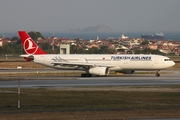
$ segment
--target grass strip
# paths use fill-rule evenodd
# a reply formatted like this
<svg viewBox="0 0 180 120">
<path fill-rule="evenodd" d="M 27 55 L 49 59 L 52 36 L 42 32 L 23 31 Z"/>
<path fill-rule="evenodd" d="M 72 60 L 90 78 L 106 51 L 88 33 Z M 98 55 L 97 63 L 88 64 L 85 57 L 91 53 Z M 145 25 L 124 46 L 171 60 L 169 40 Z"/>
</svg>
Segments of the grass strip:
<svg viewBox="0 0 180 120">
<path fill-rule="evenodd" d="M 83 91 L 69 90 L 70 91 L 64 90 L 48 89 L 44 88 L 32 89 L 21 89 L 21 108 L 19 109 L 17 107 L 17 89 L 5 89 L 1 88 L 0 91 L 0 113 L 5 113 L 20 112 L 18 111 L 25 112 L 36 112 L 59 111 L 101 111 L 124 110 L 140 110 L 163 109 L 180 109 L 180 93 L 178 92 L 154 92 L 148 91 L 150 92 L 128 91 L 111 91 L 113 90 L 105 91 L 89 91 L 81 90 Z"/>
</svg>

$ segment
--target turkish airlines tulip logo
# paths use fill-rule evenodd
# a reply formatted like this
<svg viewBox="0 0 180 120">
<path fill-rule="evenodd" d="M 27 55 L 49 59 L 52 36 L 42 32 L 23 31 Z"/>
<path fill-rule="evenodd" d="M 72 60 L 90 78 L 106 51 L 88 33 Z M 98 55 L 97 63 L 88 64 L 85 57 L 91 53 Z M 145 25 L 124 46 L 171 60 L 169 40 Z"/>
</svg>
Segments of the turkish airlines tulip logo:
<svg viewBox="0 0 180 120">
<path fill-rule="evenodd" d="M 36 52 L 38 48 L 38 46 L 33 42 L 31 38 L 27 38 L 24 42 L 24 48 L 26 53 L 28 54 L 32 54 L 36 53 Z"/>
</svg>

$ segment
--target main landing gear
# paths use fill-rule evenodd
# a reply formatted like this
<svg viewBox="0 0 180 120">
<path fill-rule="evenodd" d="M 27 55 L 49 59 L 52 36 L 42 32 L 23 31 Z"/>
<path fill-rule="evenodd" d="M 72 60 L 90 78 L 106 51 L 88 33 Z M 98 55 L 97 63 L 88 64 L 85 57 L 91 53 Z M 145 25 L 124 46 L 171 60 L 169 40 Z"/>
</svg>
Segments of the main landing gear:
<svg viewBox="0 0 180 120">
<path fill-rule="evenodd" d="M 156 77 L 160 77 L 160 75 L 159 70 L 157 70 L 155 75 Z"/>
<path fill-rule="evenodd" d="M 92 77 L 92 74 L 81 74 L 81 77 Z"/>
</svg>

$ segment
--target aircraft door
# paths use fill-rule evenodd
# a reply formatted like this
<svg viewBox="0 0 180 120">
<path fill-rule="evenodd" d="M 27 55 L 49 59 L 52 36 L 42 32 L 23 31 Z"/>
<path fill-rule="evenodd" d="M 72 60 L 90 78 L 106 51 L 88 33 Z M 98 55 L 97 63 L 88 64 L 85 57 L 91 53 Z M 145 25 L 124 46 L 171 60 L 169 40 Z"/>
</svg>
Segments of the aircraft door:
<svg viewBox="0 0 180 120">
<path fill-rule="evenodd" d="M 154 59 L 154 63 L 155 65 L 159 64 L 159 62 L 158 58 L 156 59 Z"/>
<path fill-rule="evenodd" d="M 39 58 L 43 61 L 46 61 L 45 57 L 43 56 L 39 56 L 42 58 Z"/>
<path fill-rule="evenodd" d="M 153 68 L 157 68 L 160 64 L 161 60 L 160 62 L 159 57 L 155 58 L 154 57 L 153 64 Z"/>
</svg>

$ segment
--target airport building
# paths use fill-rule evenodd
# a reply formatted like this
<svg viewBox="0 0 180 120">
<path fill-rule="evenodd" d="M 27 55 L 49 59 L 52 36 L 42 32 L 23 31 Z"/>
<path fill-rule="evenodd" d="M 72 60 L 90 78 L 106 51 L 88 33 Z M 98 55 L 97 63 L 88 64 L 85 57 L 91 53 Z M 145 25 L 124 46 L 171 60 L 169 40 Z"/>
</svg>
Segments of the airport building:
<svg viewBox="0 0 180 120">
<path fill-rule="evenodd" d="M 60 47 L 60 54 L 70 54 L 70 44 L 61 44 Z"/>
</svg>

